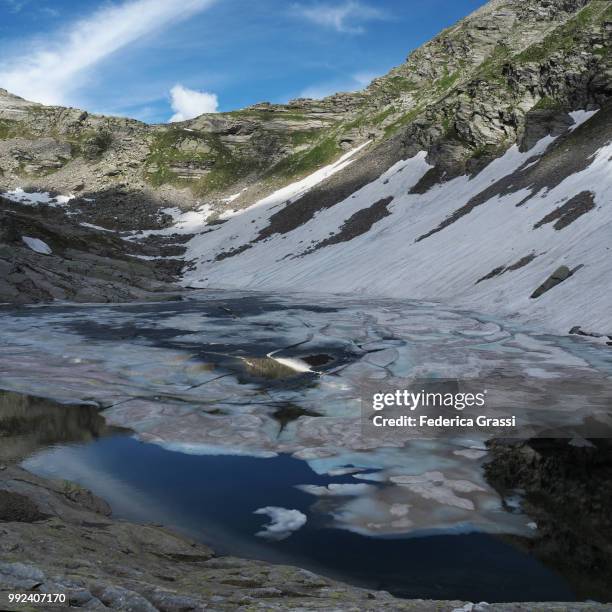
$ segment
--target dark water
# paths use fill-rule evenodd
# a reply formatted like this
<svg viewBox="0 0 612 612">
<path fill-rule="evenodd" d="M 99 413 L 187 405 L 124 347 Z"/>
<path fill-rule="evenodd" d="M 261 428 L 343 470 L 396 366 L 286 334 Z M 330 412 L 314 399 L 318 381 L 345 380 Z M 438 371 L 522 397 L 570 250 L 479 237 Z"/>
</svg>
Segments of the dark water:
<svg viewBox="0 0 612 612">
<path fill-rule="evenodd" d="M 292 486 L 304 483 L 327 484 L 333 480 L 315 474 L 305 462 L 283 455 L 272 458 L 258 458 L 239 456 L 199 456 L 174 452 L 121 435 L 113 435 L 87 443 L 60 444 L 25 461 L 25 467 L 41 475 L 67 478 L 89 487 L 109 501 L 118 517 L 171 525 L 212 545 L 218 552 L 301 566 L 359 585 L 388 590 L 397 595 L 409 598 L 462 599 L 476 601 L 518 601 L 574 600 L 576 595 L 564 579 L 501 537 L 473 533 L 395 539 L 368 537 L 327 526 L 324 514 L 308 513 L 313 498 Z M 268 519 L 252 512 L 268 505 L 298 509 L 310 515 L 307 524 L 284 541 L 268 541 L 254 535 Z M 343 482 L 337 476 L 332 482 Z"/>
</svg>

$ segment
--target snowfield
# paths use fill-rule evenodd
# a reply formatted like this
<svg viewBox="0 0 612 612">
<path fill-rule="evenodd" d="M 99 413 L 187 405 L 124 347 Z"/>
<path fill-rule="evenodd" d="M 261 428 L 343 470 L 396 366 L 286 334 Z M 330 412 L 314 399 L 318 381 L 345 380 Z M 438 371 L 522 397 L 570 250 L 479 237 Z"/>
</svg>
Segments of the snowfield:
<svg viewBox="0 0 612 612">
<path fill-rule="evenodd" d="M 233 215 L 221 225 L 200 228 L 206 232 L 191 239 L 186 256 L 194 265 L 184 276 L 185 286 L 336 293 L 434 300 L 491 314 L 520 315 L 523 321 L 562 334 L 577 326 L 612 335 L 612 143 L 594 152 L 585 168 L 569 175 L 551 189 L 518 189 L 492 197 L 437 232 L 422 238 L 489 186 L 523 168 L 536 167 L 555 138 L 546 135 L 530 151 L 522 152 L 514 145 L 475 176 L 461 176 L 434 186 L 423 194 L 409 192 L 430 168 L 424 152 L 398 163 L 373 182 L 332 207 L 320 210 L 314 217 L 293 231 L 255 240 L 275 212 L 353 161 L 358 151 L 351 151 L 337 162 Z M 387 215 L 377 221 L 363 234 L 316 249 L 318 243 L 340 233 L 342 226 L 357 212 L 365 210 L 384 198 L 391 198 Z M 568 201 L 586 191 L 595 206 L 560 229 L 545 217 Z M 574 275 L 536 299 L 529 296 L 560 266 L 567 266 Z M 595 115 L 593 111 L 574 111 L 572 131 Z"/>
</svg>

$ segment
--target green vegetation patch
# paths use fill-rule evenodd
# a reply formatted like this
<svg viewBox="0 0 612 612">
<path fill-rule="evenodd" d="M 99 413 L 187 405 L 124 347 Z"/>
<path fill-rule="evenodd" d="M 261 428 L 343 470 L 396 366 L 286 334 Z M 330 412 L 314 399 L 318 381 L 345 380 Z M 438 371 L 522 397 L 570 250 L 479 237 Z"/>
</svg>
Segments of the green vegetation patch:
<svg viewBox="0 0 612 612">
<path fill-rule="evenodd" d="M 381 124 L 392 115 L 397 114 L 398 110 L 394 107 L 390 107 L 377 114 L 370 120 L 373 125 L 379 125 Z"/>
<path fill-rule="evenodd" d="M 289 138 L 293 146 L 298 146 L 306 144 L 310 144 L 314 142 L 320 134 L 320 130 L 306 130 L 302 131 L 290 132 Z"/>
<path fill-rule="evenodd" d="M 440 91 L 444 91 L 452 87 L 456 82 L 460 75 L 458 70 L 452 73 L 449 73 L 448 70 L 445 70 L 445 74 L 441 78 L 436 81 L 436 88 Z"/>
<path fill-rule="evenodd" d="M 22 138 L 32 138 L 32 133 L 21 123 L 16 121 L 4 120 L 0 120 L 0 140 L 4 140 L 21 137 Z"/>
<path fill-rule="evenodd" d="M 517 61 L 526 63 L 543 61 L 554 52 L 571 50 L 575 45 L 576 41 L 580 39 L 582 31 L 589 26 L 599 22 L 604 23 L 612 18 L 612 9 L 609 3 L 596 1 L 586 5 L 581 11 L 547 36 L 544 40 L 531 46 L 516 56 Z"/>
<path fill-rule="evenodd" d="M 171 168 L 176 165 L 187 162 L 193 162 L 205 165 L 212 165 L 216 159 L 216 150 L 222 148 L 213 135 L 205 137 L 196 132 L 192 132 L 179 128 L 170 128 L 156 134 L 151 145 L 149 154 L 146 160 L 146 172 L 147 178 L 151 184 L 157 187 L 167 183 L 175 184 L 184 182 L 179 177 Z M 202 151 L 181 150 L 180 146 L 183 141 L 202 140 Z M 208 141 L 216 141 L 213 147 Z"/>
<path fill-rule="evenodd" d="M 415 82 L 407 78 L 399 75 L 384 79 L 382 89 L 386 92 L 397 95 L 415 90 L 418 86 Z"/>
<path fill-rule="evenodd" d="M 472 157 L 476 159 L 482 158 L 493 157 L 499 150 L 499 145 L 484 144 L 474 148 L 472 152 Z"/>
<path fill-rule="evenodd" d="M 561 102 L 551 97 L 545 96 L 539 100 L 537 104 L 533 108 L 533 110 L 546 110 L 551 109 L 549 110 L 559 109 L 562 107 Z"/>
<path fill-rule="evenodd" d="M 305 114 L 296 111 L 288 112 L 273 109 L 269 110 L 257 109 L 246 109 L 244 110 L 238 110 L 229 112 L 224 114 L 228 118 L 238 119 L 257 120 L 263 122 L 267 122 L 275 120 L 298 121 L 306 121 L 310 118 Z"/>
<path fill-rule="evenodd" d="M 8 121 L 0 120 L 0 140 L 5 140 L 11 138 L 12 130 L 12 125 L 7 122 Z"/>
<path fill-rule="evenodd" d="M 395 121 L 386 127 L 384 133 L 385 137 L 389 137 L 395 133 L 404 126 L 412 122 L 421 112 L 421 108 L 417 107 L 407 113 L 403 115 Z"/>
<path fill-rule="evenodd" d="M 487 58 L 483 61 L 478 70 L 479 74 L 488 81 L 500 82 L 504 82 L 503 72 L 503 68 L 510 58 L 510 51 L 506 44 L 502 42 L 498 42 L 493 49 Z"/>
<path fill-rule="evenodd" d="M 306 175 L 334 161 L 341 151 L 341 149 L 336 139 L 335 134 L 322 139 L 308 150 L 290 155 L 282 160 L 273 167 L 268 174 L 291 178 Z"/>
<path fill-rule="evenodd" d="M 192 189 L 196 195 L 202 196 L 212 192 L 224 190 L 238 180 L 245 177 L 254 172 L 261 170 L 261 163 L 252 157 L 246 156 L 233 156 L 228 152 L 226 152 L 215 160 L 213 167 L 207 175 L 192 184 Z"/>
</svg>

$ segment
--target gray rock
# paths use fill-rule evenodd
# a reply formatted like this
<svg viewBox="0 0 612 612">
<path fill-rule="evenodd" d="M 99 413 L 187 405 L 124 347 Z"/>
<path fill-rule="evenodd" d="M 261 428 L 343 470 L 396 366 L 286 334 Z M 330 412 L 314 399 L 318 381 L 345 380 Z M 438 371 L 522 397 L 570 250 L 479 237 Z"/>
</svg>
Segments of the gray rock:
<svg viewBox="0 0 612 612">
<path fill-rule="evenodd" d="M 562 282 L 566 280 L 572 275 L 572 271 L 567 266 L 560 266 L 550 275 L 548 279 L 537 288 L 531 295 L 531 299 L 536 299 L 546 292 L 553 288 Z"/>
<path fill-rule="evenodd" d="M 107 607 L 113 610 L 132 612 L 159 612 L 157 608 L 139 594 L 124 588 L 116 586 L 109 585 L 94 591 L 99 600 Z"/>
</svg>

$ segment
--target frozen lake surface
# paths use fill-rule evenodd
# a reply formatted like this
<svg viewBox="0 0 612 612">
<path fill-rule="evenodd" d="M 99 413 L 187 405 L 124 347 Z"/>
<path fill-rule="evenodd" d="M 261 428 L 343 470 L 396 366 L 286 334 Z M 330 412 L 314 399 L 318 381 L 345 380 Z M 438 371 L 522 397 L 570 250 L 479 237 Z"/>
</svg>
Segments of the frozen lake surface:
<svg viewBox="0 0 612 612">
<path fill-rule="evenodd" d="M 577 338 L 536 335 L 509 324 L 431 303 L 298 294 L 288 295 L 205 291 L 174 302 L 92 306 L 50 305 L 17 309 L 1 307 L 0 388 L 64 402 L 87 402 L 101 409 L 107 424 L 121 428 L 91 441 L 62 442 L 34 450 L 23 464 L 35 473 L 78 481 L 108 500 L 118 516 L 173 525 L 208 542 L 220 552 L 293 564 L 409 597 L 460 598 L 475 600 L 570 600 L 576 595 L 564 580 L 511 542 L 534 535 L 537 528 L 514 499 L 502 499 L 484 479 L 482 465 L 487 460 L 485 432 L 398 441 L 383 440 L 362 431 L 360 395 L 365 385 L 393 385 L 410 377 L 484 380 L 522 418 L 545 430 L 564 424 L 580 427 L 588 419 L 604 425 L 612 371 L 612 351 Z"/>
</svg>

